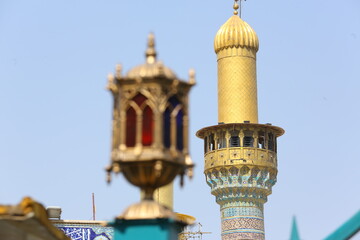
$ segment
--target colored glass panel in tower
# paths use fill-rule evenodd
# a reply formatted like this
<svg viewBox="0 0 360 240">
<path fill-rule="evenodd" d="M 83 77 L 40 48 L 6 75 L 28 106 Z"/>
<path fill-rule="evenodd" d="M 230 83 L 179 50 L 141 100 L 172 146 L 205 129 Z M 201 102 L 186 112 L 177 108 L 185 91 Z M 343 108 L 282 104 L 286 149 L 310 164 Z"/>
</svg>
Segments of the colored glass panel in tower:
<svg viewBox="0 0 360 240">
<path fill-rule="evenodd" d="M 126 146 L 129 147 L 134 147 L 136 143 L 136 125 L 137 119 L 136 112 L 133 107 L 130 107 L 126 112 Z"/>
<path fill-rule="evenodd" d="M 153 130 L 154 126 L 153 113 L 152 109 L 148 106 L 146 106 L 143 111 L 143 115 L 142 134 L 142 142 L 143 146 L 149 146 L 152 144 L 153 140 Z"/>
<path fill-rule="evenodd" d="M 171 137 L 171 127 L 170 129 L 171 123 L 170 116 L 171 112 L 169 107 L 168 106 L 164 112 L 163 117 L 164 126 L 163 133 L 163 141 L 164 147 L 169 148 L 171 144 L 170 145 Z"/>
<path fill-rule="evenodd" d="M 177 114 L 176 117 L 176 144 L 177 148 L 179 151 L 183 150 L 183 116 L 184 115 L 182 109 L 180 109 Z"/>
<path fill-rule="evenodd" d="M 132 100 L 140 107 L 141 107 L 143 103 L 147 100 L 145 96 L 140 93 L 138 93 Z"/>
</svg>

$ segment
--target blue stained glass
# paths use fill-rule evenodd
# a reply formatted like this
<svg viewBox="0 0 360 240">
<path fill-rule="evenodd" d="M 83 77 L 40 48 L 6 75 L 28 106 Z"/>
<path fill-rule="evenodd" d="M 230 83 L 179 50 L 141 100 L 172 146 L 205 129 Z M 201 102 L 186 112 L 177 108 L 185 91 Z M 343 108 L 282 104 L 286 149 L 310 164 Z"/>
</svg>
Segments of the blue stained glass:
<svg viewBox="0 0 360 240">
<path fill-rule="evenodd" d="M 176 96 L 171 96 L 173 97 L 170 97 L 168 101 L 172 106 L 174 109 L 179 103 L 180 105 L 180 102 Z"/>
<path fill-rule="evenodd" d="M 180 110 L 177 115 L 176 117 L 176 121 L 177 137 L 176 135 L 177 143 L 177 149 L 181 151 L 183 150 L 183 115 L 184 115 L 182 110 Z"/>
<path fill-rule="evenodd" d="M 169 148 L 170 148 L 170 135 L 171 131 L 170 126 L 170 110 L 171 109 L 167 108 L 164 113 L 163 118 L 164 124 L 163 133 L 163 137 L 164 147 Z"/>
</svg>

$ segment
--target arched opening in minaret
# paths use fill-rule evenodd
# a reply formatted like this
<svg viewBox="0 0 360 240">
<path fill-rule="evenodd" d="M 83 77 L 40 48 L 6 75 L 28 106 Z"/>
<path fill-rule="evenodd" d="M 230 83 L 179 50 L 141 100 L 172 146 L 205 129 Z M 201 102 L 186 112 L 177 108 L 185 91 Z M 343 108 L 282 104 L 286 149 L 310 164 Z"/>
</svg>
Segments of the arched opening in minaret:
<svg viewBox="0 0 360 240">
<path fill-rule="evenodd" d="M 209 137 L 209 150 L 211 151 L 215 150 L 215 141 L 214 134 L 210 134 Z"/>
<path fill-rule="evenodd" d="M 208 151 L 208 139 L 207 135 L 204 139 L 204 153 L 207 153 Z"/>
<path fill-rule="evenodd" d="M 252 131 L 244 131 L 244 135 L 245 135 L 243 139 L 243 147 L 253 147 L 254 140 Z"/>
<path fill-rule="evenodd" d="M 218 149 L 226 148 L 226 134 L 225 132 L 221 132 L 219 133 L 218 144 Z"/>
<path fill-rule="evenodd" d="M 239 132 L 238 130 L 234 130 L 230 132 L 231 136 L 229 142 L 229 146 L 232 147 L 240 147 L 240 143 Z"/>
<path fill-rule="evenodd" d="M 268 149 L 272 151 L 274 151 L 274 135 L 272 133 L 268 133 Z"/>
<path fill-rule="evenodd" d="M 258 148 L 265 149 L 265 133 L 263 131 L 259 131 L 261 132 L 258 132 Z"/>
</svg>

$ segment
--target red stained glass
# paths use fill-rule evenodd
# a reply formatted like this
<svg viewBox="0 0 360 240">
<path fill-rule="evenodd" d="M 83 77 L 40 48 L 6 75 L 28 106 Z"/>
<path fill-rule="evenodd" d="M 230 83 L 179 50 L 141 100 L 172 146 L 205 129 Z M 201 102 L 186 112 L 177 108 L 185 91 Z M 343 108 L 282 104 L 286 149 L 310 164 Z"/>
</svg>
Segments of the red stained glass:
<svg viewBox="0 0 360 240">
<path fill-rule="evenodd" d="M 143 146 L 149 146 L 152 144 L 153 140 L 153 132 L 154 124 L 153 117 L 153 113 L 152 109 L 148 106 L 147 105 L 143 111 L 142 131 L 142 142 Z"/>
<path fill-rule="evenodd" d="M 131 107 L 127 110 L 126 115 L 126 146 L 129 147 L 134 147 L 136 143 L 136 119 L 137 121 L 136 111 Z"/>
<path fill-rule="evenodd" d="M 138 106 L 141 106 L 143 102 L 147 100 L 147 98 L 143 95 L 140 93 L 136 95 L 132 100 L 136 103 L 137 103 Z"/>
</svg>

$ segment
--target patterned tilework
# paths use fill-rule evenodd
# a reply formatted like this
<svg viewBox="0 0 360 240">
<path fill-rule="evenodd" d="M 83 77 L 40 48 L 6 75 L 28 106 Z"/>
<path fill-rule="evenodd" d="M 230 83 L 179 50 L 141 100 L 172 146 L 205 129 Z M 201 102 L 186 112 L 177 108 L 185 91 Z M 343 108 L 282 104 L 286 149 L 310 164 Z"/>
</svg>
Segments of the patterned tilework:
<svg viewBox="0 0 360 240">
<path fill-rule="evenodd" d="M 237 240 L 246 239 L 252 239 L 261 240 L 265 239 L 264 225 L 263 214 L 263 205 L 259 206 L 256 204 L 250 204 L 250 207 L 248 202 L 234 201 L 231 207 L 227 206 L 221 206 L 222 226 L 222 240 L 239 239 Z"/>
<path fill-rule="evenodd" d="M 216 198 L 216 202 L 220 205 L 222 222 L 222 240 L 230 240 L 234 239 L 241 240 L 265 240 L 263 209 L 267 200 L 267 196 L 271 194 L 271 189 L 276 181 L 276 172 L 269 168 L 262 166 L 248 166 L 242 165 L 236 166 L 209 169 L 211 170 L 205 172 L 206 179 L 208 184 L 211 188 L 211 192 Z"/>
<path fill-rule="evenodd" d="M 207 183 L 211 188 L 211 193 L 216 196 L 216 200 L 218 204 L 222 205 L 226 203 L 242 199 L 246 199 L 252 202 L 259 202 L 263 204 L 267 201 L 267 196 L 271 193 L 271 189 L 276 180 L 276 174 L 272 173 L 268 168 L 264 167 L 263 168 L 242 166 L 241 168 L 232 166 L 229 170 L 229 168 L 211 169 L 205 173 Z"/>
<path fill-rule="evenodd" d="M 67 222 L 69 223 L 55 223 L 54 225 L 61 230 L 69 237 L 73 240 L 112 240 L 114 232 L 113 228 L 111 227 L 106 227 L 102 226 L 99 224 L 85 224 L 71 223 Z"/>
<path fill-rule="evenodd" d="M 247 217 L 236 217 L 238 218 L 228 219 L 223 219 L 222 222 L 222 230 L 223 234 L 230 233 L 237 231 L 246 232 L 246 231 L 255 232 L 259 232 L 263 233 L 264 227 L 263 219 L 259 218 Z"/>
<path fill-rule="evenodd" d="M 258 233 L 234 233 L 230 234 L 222 235 L 222 240 L 242 240 L 240 239 L 247 240 L 265 240 L 265 238 L 264 234 Z"/>
<path fill-rule="evenodd" d="M 233 207 L 223 208 L 221 211 L 221 216 L 224 218 L 230 218 L 236 216 L 252 216 L 260 218 L 263 218 L 263 214 L 262 209 L 260 209 L 257 207 L 246 207 L 237 206 Z"/>
</svg>

